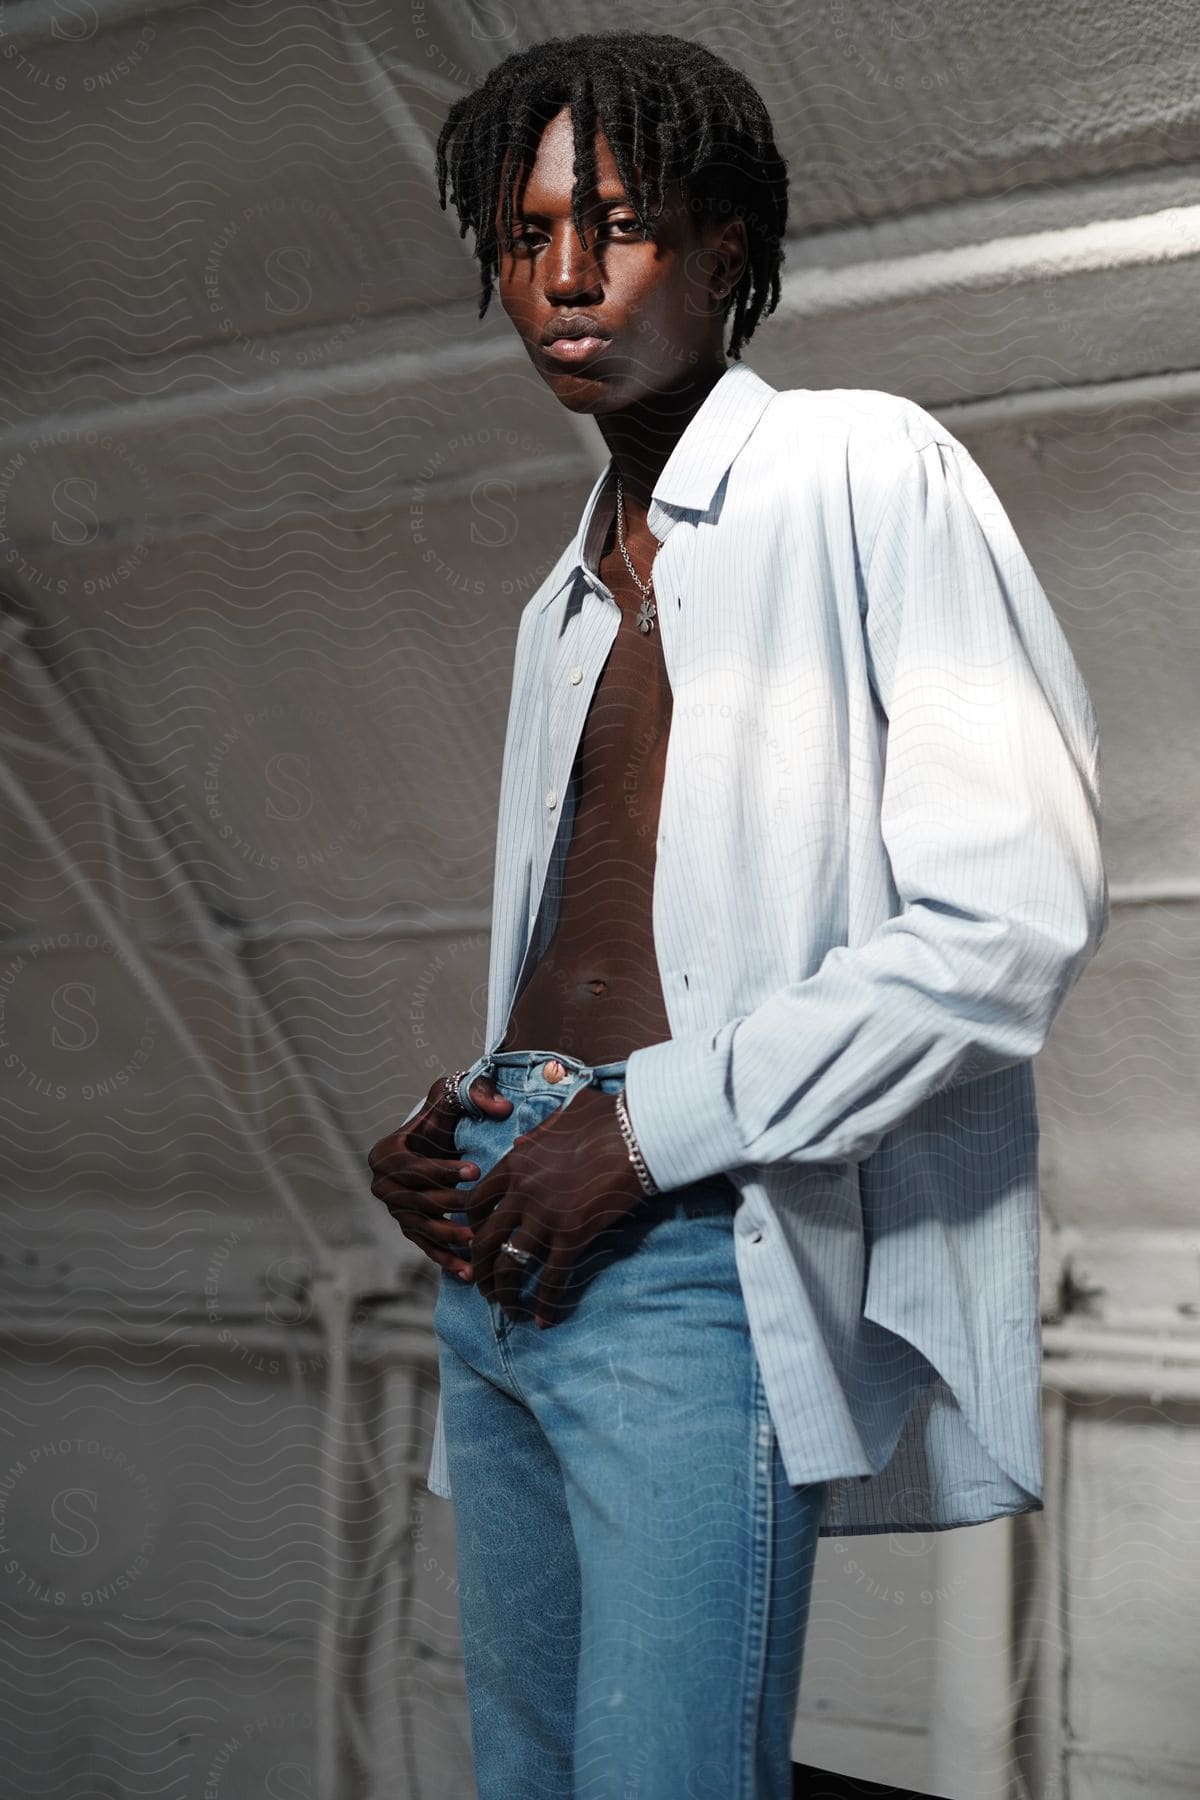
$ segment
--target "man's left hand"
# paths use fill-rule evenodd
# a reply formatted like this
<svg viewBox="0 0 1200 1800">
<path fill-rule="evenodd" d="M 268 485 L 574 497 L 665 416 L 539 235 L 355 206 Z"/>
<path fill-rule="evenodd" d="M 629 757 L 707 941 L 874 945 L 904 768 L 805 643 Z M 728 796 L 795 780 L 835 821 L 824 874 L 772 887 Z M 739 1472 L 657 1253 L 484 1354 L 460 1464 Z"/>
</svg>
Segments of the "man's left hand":
<svg viewBox="0 0 1200 1800">
<path fill-rule="evenodd" d="M 542 1257 L 541 1276 L 533 1298 L 536 1323 L 542 1327 L 557 1323 L 562 1315 L 561 1297 L 571 1270 L 587 1246 L 604 1230 L 629 1215 L 646 1199 L 617 1122 L 616 1095 L 588 1086 L 530 1132 L 517 1136 L 510 1150 L 464 1198 L 472 1232 L 472 1281 L 487 1300 L 495 1299 L 515 1322 L 525 1266 L 501 1248 L 510 1235 L 517 1247 Z"/>
</svg>

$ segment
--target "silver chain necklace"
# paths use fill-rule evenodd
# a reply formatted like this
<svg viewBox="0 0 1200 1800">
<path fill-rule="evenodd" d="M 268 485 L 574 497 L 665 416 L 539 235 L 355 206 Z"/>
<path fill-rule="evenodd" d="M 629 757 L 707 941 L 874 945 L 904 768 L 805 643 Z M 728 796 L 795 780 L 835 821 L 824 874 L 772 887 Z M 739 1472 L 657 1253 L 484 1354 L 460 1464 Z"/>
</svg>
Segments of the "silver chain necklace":
<svg viewBox="0 0 1200 1800">
<path fill-rule="evenodd" d="M 626 549 L 624 537 L 623 497 L 621 476 L 617 472 L 617 506 L 616 510 L 618 543 L 627 568 L 644 597 L 635 620 L 644 635 L 655 628 L 654 622 L 657 614 L 656 602 L 650 597 L 653 575 L 649 582 L 643 583 L 637 573 Z"/>
</svg>

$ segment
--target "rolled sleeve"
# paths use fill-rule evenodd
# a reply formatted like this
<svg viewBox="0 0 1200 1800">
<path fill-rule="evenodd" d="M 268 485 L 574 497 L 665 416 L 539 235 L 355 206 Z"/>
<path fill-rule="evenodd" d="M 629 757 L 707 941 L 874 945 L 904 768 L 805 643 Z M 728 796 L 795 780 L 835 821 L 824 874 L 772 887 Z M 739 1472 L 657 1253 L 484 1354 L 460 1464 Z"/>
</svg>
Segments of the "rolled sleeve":
<svg viewBox="0 0 1200 1800">
<path fill-rule="evenodd" d="M 731 1169 L 745 1160 L 741 1133 L 727 1085 L 730 1062 L 719 1041 L 731 1039 L 735 1026 L 729 1023 L 720 1028 L 640 1048 L 628 1057 L 625 1076 L 626 1103 L 630 1122 L 650 1174 L 662 1192 L 685 1186 L 714 1173 Z"/>
</svg>

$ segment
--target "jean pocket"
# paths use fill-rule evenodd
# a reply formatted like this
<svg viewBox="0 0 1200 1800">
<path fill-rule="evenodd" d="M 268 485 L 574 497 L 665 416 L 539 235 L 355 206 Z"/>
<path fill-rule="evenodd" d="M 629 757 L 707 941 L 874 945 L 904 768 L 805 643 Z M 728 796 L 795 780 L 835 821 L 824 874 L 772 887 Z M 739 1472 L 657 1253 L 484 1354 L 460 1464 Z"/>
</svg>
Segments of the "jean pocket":
<svg viewBox="0 0 1200 1800">
<path fill-rule="evenodd" d="M 460 1161 L 478 1161 L 480 1154 L 486 1147 L 481 1141 L 482 1134 L 486 1132 L 488 1121 L 481 1115 L 472 1112 L 461 1114 L 454 1122 L 454 1144 L 456 1153 Z"/>
</svg>

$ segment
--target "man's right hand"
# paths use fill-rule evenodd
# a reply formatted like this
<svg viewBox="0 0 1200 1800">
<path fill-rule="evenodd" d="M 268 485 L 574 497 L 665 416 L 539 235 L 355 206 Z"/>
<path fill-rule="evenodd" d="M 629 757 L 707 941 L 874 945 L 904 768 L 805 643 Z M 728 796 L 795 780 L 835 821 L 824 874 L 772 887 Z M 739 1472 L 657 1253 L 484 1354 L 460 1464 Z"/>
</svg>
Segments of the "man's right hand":
<svg viewBox="0 0 1200 1800">
<path fill-rule="evenodd" d="M 471 1264 L 461 1255 L 461 1247 L 470 1245 L 473 1235 L 469 1226 L 444 1218 L 446 1211 L 465 1211 L 464 1196 L 453 1184 L 476 1179 L 481 1172 L 475 1162 L 459 1161 L 453 1137 L 462 1111 L 445 1100 L 446 1078 L 438 1077 L 430 1088 L 425 1105 L 404 1128 L 383 1137 L 372 1147 L 367 1160 L 374 1177 L 370 1192 L 385 1205 L 406 1236 L 438 1265 L 470 1280 Z M 474 1106 L 488 1117 L 503 1119 L 510 1115 L 513 1103 L 497 1091 L 491 1076 L 478 1075 L 467 1090 Z"/>
</svg>

